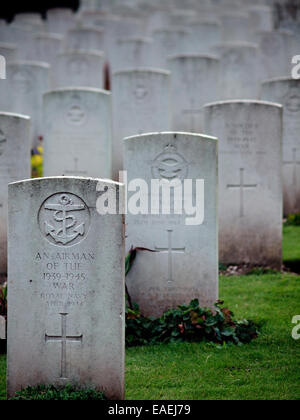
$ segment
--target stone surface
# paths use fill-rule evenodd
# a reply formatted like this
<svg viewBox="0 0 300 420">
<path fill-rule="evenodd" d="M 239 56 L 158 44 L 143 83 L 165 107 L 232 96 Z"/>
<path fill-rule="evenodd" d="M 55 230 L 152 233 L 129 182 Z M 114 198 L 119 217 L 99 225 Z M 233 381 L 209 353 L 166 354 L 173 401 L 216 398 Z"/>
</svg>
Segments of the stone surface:
<svg viewBox="0 0 300 420">
<path fill-rule="evenodd" d="M 257 34 L 257 42 L 260 48 L 261 74 L 261 81 L 276 77 L 284 77 L 290 76 L 291 70 L 291 50 L 293 41 L 293 37 L 291 33 L 287 31 L 259 31 Z"/>
<path fill-rule="evenodd" d="M 173 27 L 171 28 L 159 29 L 153 32 L 152 38 L 154 42 L 153 47 L 153 65 L 158 68 L 169 69 L 168 57 L 174 55 L 180 54 L 184 54 L 187 42 L 188 36 L 188 31 L 180 27 Z"/>
<path fill-rule="evenodd" d="M 4 56 L 7 62 L 10 61 L 15 60 L 17 57 L 17 47 L 15 44 L 7 43 L 2 43 L 1 41 L 0 46 L 0 55 Z"/>
<path fill-rule="evenodd" d="M 69 175 L 111 178 L 112 121 L 111 110 L 111 96 L 109 92 L 96 89 L 72 88 L 68 89 L 60 89 L 44 94 L 44 128 L 45 132 L 44 149 L 44 176 L 56 176 Z"/>
<path fill-rule="evenodd" d="M 192 54 L 208 54 L 212 53 L 212 47 L 217 44 L 221 43 L 221 26 L 218 21 L 206 20 L 199 20 L 191 22 L 188 26 L 188 33 L 186 37 L 185 54 L 191 53 Z"/>
<path fill-rule="evenodd" d="M 104 54 L 98 51 L 76 50 L 70 50 L 60 54 L 57 58 L 57 63 L 55 67 L 53 67 L 53 78 L 56 88 L 67 87 L 88 87 L 101 89 L 103 86 L 103 80 Z"/>
<path fill-rule="evenodd" d="M 103 30 L 99 28 L 96 28 L 92 26 L 84 25 L 79 26 L 69 30 L 65 37 L 64 45 L 65 49 L 77 50 L 79 49 L 88 50 L 92 50 L 105 51 L 105 35 Z"/>
<path fill-rule="evenodd" d="M 131 136 L 144 133 L 158 131 L 168 131 L 171 129 L 170 72 L 151 69 L 138 69 L 114 73 L 112 82 L 114 87 L 112 91 L 113 109 L 113 179 L 118 180 L 119 171 L 123 169 L 123 141 L 125 137 Z"/>
<path fill-rule="evenodd" d="M 132 37 L 128 38 L 123 38 L 118 40 L 116 46 L 116 51 L 114 63 L 114 71 L 120 71 L 125 69 L 140 68 L 147 67 L 151 67 L 152 61 L 153 42 L 151 38 L 141 37 Z"/>
<path fill-rule="evenodd" d="M 48 63 L 29 61 L 13 61 L 7 63 L 7 78 L 2 86 L 5 93 L 4 97 L 7 101 L 7 105 L 4 109 L 10 112 L 19 113 L 30 116 L 32 120 L 31 145 L 34 146 L 39 143 L 39 138 L 43 136 L 44 132 L 42 122 L 42 99 L 43 95 L 49 88 L 49 67 Z"/>
<path fill-rule="evenodd" d="M 4 317 L 2 316 L 0 316 L 0 340 L 5 340 L 6 338 L 6 321 Z"/>
<path fill-rule="evenodd" d="M 202 306 L 212 306 L 218 297 L 217 212 L 217 142 L 215 138 L 192 134 L 171 132 L 148 134 L 125 139 L 125 167 L 128 178 L 128 190 L 133 191 L 130 186 L 131 181 L 140 179 L 147 183 L 148 191 L 143 189 L 139 194 L 141 204 L 147 198 L 150 206 L 151 198 L 155 208 L 160 202 L 157 194 L 150 194 L 151 180 L 156 179 L 163 182 L 175 180 L 183 182 L 188 179 L 193 183 L 193 195 L 184 187 L 185 205 L 192 197 L 195 201 L 196 179 L 202 186 L 204 181 L 204 206 L 201 193 L 197 190 L 199 218 L 193 220 L 194 225 L 188 225 L 186 212 L 178 215 L 171 203 L 171 214 L 150 213 L 147 206 L 140 209 L 143 214 L 136 214 L 131 208 L 130 201 L 135 199 L 131 192 L 128 196 L 127 235 L 126 246 L 128 251 L 132 247 L 144 247 L 157 252 L 139 251 L 133 267 L 126 280 L 132 300 L 138 303 L 144 316 L 159 316 L 167 310 L 182 304 L 189 304 L 192 299 L 198 298 Z M 183 202 L 178 198 L 177 203 Z"/>
<path fill-rule="evenodd" d="M 254 266 L 266 266 L 280 269 L 282 258 L 282 175 L 281 170 L 282 148 L 282 107 L 278 104 L 256 101 L 226 101 L 205 106 L 205 133 L 216 136 L 220 139 L 219 154 L 219 220 L 220 234 L 219 238 L 220 256 L 220 262 L 226 264 L 248 264 Z"/>
<path fill-rule="evenodd" d="M 217 100 L 219 91 L 219 61 L 216 56 L 196 55 L 183 55 L 169 58 L 169 67 L 171 71 L 172 107 L 172 130 L 199 133 L 203 132 L 203 104 Z"/>
<path fill-rule="evenodd" d="M 59 386 L 69 384 L 84 388 L 93 388 L 103 391 L 109 399 L 124 399 L 124 301 L 124 244 L 122 215 L 100 215 L 96 210 L 97 199 L 107 185 L 110 198 L 122 192 L 123 186 L 112 182 L 86 178 L 55 177 L 21 181 L 9 185 L 9 229 L 8 310 L 8 349 L 7 392 L 9 397 L 22 388 L 42 384 Z"/>
<path fill-rule="evenodd" d="M 71 9 L 63 8 L 55 8 L 47 10 L 47 15 L 46 24 L 47 32 L 52 33 L 56 33 L 60 34 L 65 35 L 70 28 L 74 26 L 75 20 L 75 15 Z"/>
<path fill-rule="evenodd" d="M 230 12 L 222 14 L 220 17 L 222 32 L 222 38 L 223 42 L 240 42 L 244 41 L 246 42 L 253 41 L 254 34 L 252 30 L 250 18 L 247 13 L 237 12 Z"/>
<path fill-rule="evenodd" d="M 30 162 L 30 121 L 29 117 L 13 114 L 0 112 L 0 274 L 5 274 L 7 271 L 7 185 L 11 182 L 30 177 L 31 173 Z"/>
<path fill-rule="evenodd" d="M 284 204 L 284 211 L 285 215 L 296 213 L 300 213 L 300 140 L 299 136 L 300 128 L 300 80 L 296 80 L 289 78 L 284 78 L 280 79 L 274 79 L 263 83 L 262 88 L 261 98 L 265 100 L 269 100 L 283 104 L 283 182 Z"/>
<path fill-rule="evenodd" d="M 220 88 L 218 98 L 223 100 L 240 99 L 258 99 L 259 93 L 260 81 L 259 52 L 258 45 L 250 43 L 242 42 L 240 43 L 225 43 L 213 47 L 213 51 L 220 59 Z"/>
</svg>

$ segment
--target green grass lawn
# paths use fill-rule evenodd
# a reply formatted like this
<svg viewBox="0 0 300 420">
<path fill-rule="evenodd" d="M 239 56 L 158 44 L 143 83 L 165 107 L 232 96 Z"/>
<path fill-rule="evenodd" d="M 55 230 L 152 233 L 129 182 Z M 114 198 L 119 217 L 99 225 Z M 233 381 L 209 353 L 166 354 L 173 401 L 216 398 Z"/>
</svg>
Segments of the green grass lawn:
<svg viewBox="0 0 300 420">
<path fill-rule="evenodd" d="M 219 349 L 207 344 L 178 344 L 132 348 L 126 350 L 126 399 L 144 399 L 148 400 L 159 399 L 177 400 L 182 399 L 268 399 L 300 399 L 300 341 L 292 340 L 291 333 L 294 326 L 291 322 L 293 316 L 300 315 L 300 275 L 286 274 L 267 274 L 258 276 L 220 277 L 220 297 L 233 312 L 238 319 L 247 318 L 263 324 L 260 337 L 250 344 L 239 347 L 233 346 Z M 300 228 L 289 227 L 284 229 L 284 257 L 287 261 L 300 259 Z M 0 399 L 5 399 L 5 356 L 0 356 Z"/>
</svg>

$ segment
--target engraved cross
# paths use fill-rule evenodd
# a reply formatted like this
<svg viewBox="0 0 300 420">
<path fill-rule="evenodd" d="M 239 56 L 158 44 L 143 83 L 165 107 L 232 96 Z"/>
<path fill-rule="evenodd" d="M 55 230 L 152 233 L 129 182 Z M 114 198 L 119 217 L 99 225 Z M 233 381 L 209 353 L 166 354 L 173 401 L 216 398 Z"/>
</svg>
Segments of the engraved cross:
<svg viewBox="0 0 300 420">
<path fill-rule="evenodd" d="M 82 341 L 83 335 L 79 336 L 68 336 L 67 333 L 67 317 L 68 313 L 60 313 L 61 317 L 61 331 L 62 331 L 60 336 L 50 336 L 46 334 L 45 335 L 45 341 L 46 343 L 51 342 L 60 342 L 61 344 L 61 369 L 60 378 L 63 379 L 67 379 L 67 353 L 66 348 L 67 342 L 78 342 L 82 343 Z"/>
<path fill-rule="evenodd" d="M 163 248 L 155 247 L 155 250 L 161 253 L 167 253 L 168 255 L 168 283 L 172 283 L 174 281 L 173 278 L 173 253 L 185 253 L 185 247 L 180 248 L 176 248 L 172 247 L 172 240 L 173 230 L 167 230 L 168 236 L 168 246 L 167 248 Z"/>
<path fill-rule="evenodd" d="M 240 168 L 240 183 L 236 185 L 234 184 L 228 184 L 227 187 L 228 188 L 234 189 L 237 188 L 240 190 L 240 217 L 243 217 L 244 215 L 244 190 L 246 189 L 250 189 L 257 188 L 257 184 L 245 184 L 244 181 L 244 174 L 245 170 L 244 168 Z"/>
</svg>

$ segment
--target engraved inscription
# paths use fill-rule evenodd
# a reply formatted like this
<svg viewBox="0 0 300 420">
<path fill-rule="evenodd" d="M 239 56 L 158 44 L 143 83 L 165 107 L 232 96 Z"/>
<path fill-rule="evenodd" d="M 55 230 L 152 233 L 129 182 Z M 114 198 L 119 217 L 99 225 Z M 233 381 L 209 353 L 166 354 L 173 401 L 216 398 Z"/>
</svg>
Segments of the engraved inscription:
<svg viewBox="0 0 300 420">
<path fill-rule="evenodd" d="M 53 244 L 61 246 L 72 245 L 78 244 L 86 235 L 89 229 L 90 219 L 89 211 L 86 205 L 82 199 L 70 193 L 60 193 L 49 197 L 42 205 L 39 212 L 39 223 L 42 234 Z"/>
<path fill-rule="evenodd" d="M 227 187 L 229 189 L 239 189 L 240 195 L 240 217 L 242 217 L 245 215 L 244 206 L 244 190 L 250 189 L 257 188 L 257 184 L 245 184 L 244 181 L 244 174 L 245 170 L 244 168 L 240 168 L 240 183 L 238 184 L 228 184 Z"/>
<path fill-rule="evenodd" d="M 169 143 L 165 148 L 164 152 L 157 156 L 157 157 L 152 164 L 152 174 L 155 179 L 166 179 L 170 181 L 177 178 L 182 180 L 187 178 L 188 172 L 188 165 L 184 158 L 177 152 L 177 147 Z"/>
<path fill-rule="evenodd" d="M 45 334 L 45 343 L 54 342 L 60 342 L 61 344 L 61 365 L 60 378 L 63 379 L 67 379 L 67 347 L 66 349 L 67 342 L 71 342 L 75 343 L 77 342 L 82 343 L 83 339 L 83 335 L 77 336 L 68 336 L 67 333 L 67 317 L 68 313 L 60 313 L 61 317 L 61 334 L 60 336 L 50 335 Z"/>
<path fill-rule="evenodd" d="M 72 105 L 71 105 L 67 112 L 66 117 L 67 120 L 70 124 L 75 125 L 80 125 L 84 122 L 85 118 L 85 113 L 81 106 L 78 104 L 74 104 Z"/>
<path fill-rule="evenodd" d="M 173 283 L 173 254 L 176 253 L 185 253 L 185 247 L 179 247 L 177 248 L 173 247 L 172 240 L 173 230 L 169 229 L 168 231 L 167 229 L 168 237 L 168 247 L 164 248 L 160 247 L 155 247 L 155 251 L 162 253 L 167 253 L 168 255 L 168 284 Z"/>
<path fill-rule="evenodd" d="M 256 142 L 256 136 L 255 132 L 258 128 L 259 125 L 256 123 L 232 123 L 226 122 L 227 138 L 227 142 L 229 146 L 231 146 L 234 151 L 246 152 L 250 153 L 252 146 L 254 146 Z"/>
</svg>

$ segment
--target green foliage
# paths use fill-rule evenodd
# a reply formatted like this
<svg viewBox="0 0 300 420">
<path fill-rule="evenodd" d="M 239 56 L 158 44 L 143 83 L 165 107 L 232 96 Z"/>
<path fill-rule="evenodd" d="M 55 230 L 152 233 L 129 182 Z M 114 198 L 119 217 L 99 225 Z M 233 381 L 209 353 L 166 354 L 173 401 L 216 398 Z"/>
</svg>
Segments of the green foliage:
<svg viewBox="0 0 300 420">
<path fill-rule="evenodd" d="M 92 389 L 82 390 L 77 389 L 69 385 L 63 387 L 46 386 L 28 387 L 21 391 L 17 392 L 15 397 L 11 398 L 11 400 L 106 400 L 106 399 L 103 393 Z"/>
<path fill-rule="evenodd" d="M 265 267 L 255 267 L 251 269 L 246 275 L 252 275 L 259 276 L 267 274 L 272 274 L 277 275 L 275 274 L 280 274 L 280 272 L 274 269 Z"/>
<path fill-rule="evenodd" d="M 0 316 L 6 317 L 5 318 L 6 320 L 7 316 L 7 285 L 3 286 L 0 286 Z"/>
<path fill-rule="evenodd" d="M 226 308 L 222 308 L 223 302 L 219 301 L 215 304 L 214 312 L 208 308 L 201 308 L 197 299 L 191 301 L 188 306 L 182 305 L 163 314 L 162 317 L 156 319 L 144 317 L 140 312 L 138 307 L 135 303 L 133 310 L 127 307 L 126 314 L 126 344 L 128 347 L 133 346 L 163 343 L 188 342 L 199 342 L 204 341 L 219 344 L 234 344 L 239 345 L 248 343 L 253 339 L 257 338 L 259 333 L 258 326 L 251 321 L 244 320 L 238 322 L 233 319 L 234 314 Z"/>
<path fill-rule="evenodd" d="M 289 226 L 300 226 L 300 213 L 295 213 L 297 214 L 292 214 L 288 215 L 286 222 L 286 225 Z"/>
</svg>

